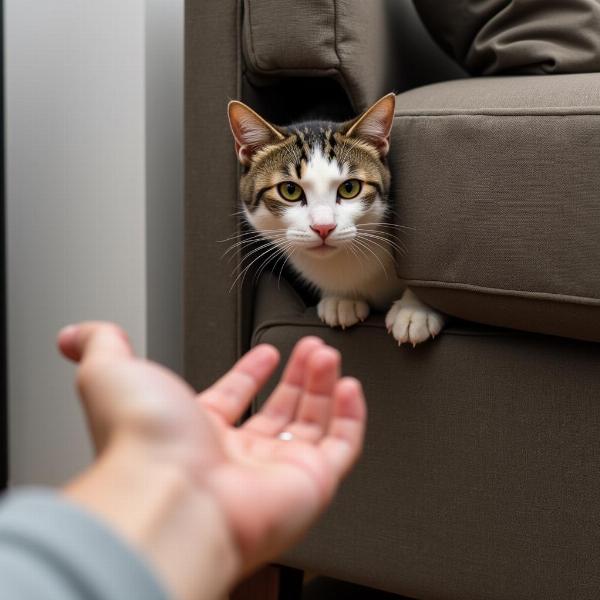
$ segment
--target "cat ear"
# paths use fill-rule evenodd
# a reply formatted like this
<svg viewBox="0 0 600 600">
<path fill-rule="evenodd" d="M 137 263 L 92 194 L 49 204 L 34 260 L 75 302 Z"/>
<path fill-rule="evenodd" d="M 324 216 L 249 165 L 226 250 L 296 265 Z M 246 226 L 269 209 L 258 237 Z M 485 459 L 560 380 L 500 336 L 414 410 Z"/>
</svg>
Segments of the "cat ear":
<svg viewBox="0 0 600 600">
<path fill-rule="evenodd" d="M 240 163 L 246 165 L 250 163 L 252 156 L 258 149 L 266 144 L 283 140 L 285 136 L 261 117 L 249 107 L 243 103 L 238 101 L 230 101 L 228 105 L 228 114 L 230 126 L 235 142 L 235 147 Z"/>
<path fill-rule="evenodd" d="M 353 136 L 362 138 L 366 140 L 377 147 L 382 157 L 388 154 L 389 148 L 389 137 L 393 122 L 395 103 L 395 95 L 390 93 L 377 101 L 361 115 L 356 119 L 350 123 L 349 127 L 345 133 L 346 136 Z"/>
</svg>

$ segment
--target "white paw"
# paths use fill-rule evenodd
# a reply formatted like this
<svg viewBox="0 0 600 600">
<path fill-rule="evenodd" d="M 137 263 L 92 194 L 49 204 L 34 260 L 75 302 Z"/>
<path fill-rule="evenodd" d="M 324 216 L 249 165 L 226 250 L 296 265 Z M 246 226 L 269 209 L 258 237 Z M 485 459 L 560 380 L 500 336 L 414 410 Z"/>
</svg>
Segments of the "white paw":
<svg viewBox="0 0 600 600">
<path fill-rule="evenodd" d="M 410 343 L 414 346 L 436 336 L 444 326 L 444 316 L 424 304 L 408 289 L 403 295 L 401 299 L 395 302 L 387 313 L 385 321 L 388 330 L 400 345 L 404 343 Z"/>
<path fill-rule="evenodd" d="M 369 305 L 365 302 L 361 300 L 346 299 L 330 296 L 332 297 L 324 297 L 319 303 L 317 307 L 318 315 L 322 321 L 332 327 L 340 326 L 343 329 L 354 325 L 365 320 L 369 314 Z"/>
</svg>

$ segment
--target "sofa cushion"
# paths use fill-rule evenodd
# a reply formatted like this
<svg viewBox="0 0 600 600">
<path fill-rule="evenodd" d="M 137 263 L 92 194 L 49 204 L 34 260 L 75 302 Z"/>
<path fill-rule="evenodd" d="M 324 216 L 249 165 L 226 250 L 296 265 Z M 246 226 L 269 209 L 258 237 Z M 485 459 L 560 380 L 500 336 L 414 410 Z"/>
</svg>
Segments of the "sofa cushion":
<svg viewBox="0 0 600 600">
<path fill-rule="evenodd" d="M 244 0 L 243 49 L 246 66 L 251 74 L 266 77 L 309 76 L 333 77 L 343 86 L 358 111 L 362 110 L 386 92 L 385 86 L 386 64 L 385 56 L 386 40 L 386 23 L 384 1 L 358 2 L 354 0 L 308 0 L 301 2 L 289 0 Z"/>
<path fill-rule="evenodd" d="M 414 0 L 417 10 L 432 35 L 444 49 L 472 74 L 527 73 L 560 73 L 591 72 L 600 70 L 600 2 L 593 0 L 550 1 L 546 0 L 460 0 Z"/>
<path fill-rule="evenodd" d="M 414 598 L 511 600 L 597 599 L 600 593 L 600 533 L 597 524 L 600 519 L 600 455 L 597 442 L 600 437 L 600 345 L 531 334 L 452 324 L 437 339 L 417 347 L 399 347 L 386 331 L 381 315 L 372 316 L 363 324 L 343 331 L 325 326 L 282 281 L 267 276 L 261 280 L 255 303 L 254 341 L 276 344 L 285 359 L 295 341 L 304 335 L 317 335 L 343 352 L 343 373 L 361 378 L 365 389 L 369 415 L 365 453 L 326 515 L 302 543 L 288 554 L 283 563 Z"/>
<path fill-rule="evenodd" d="M 409 228 L 401 235 L 408 252 L 398 260 L 398 273 L 422 300 L 451 315 L 485 323 L 600 342 L 600 74 L 508 77 L 469 79 L 430 85 L 398 96 L 391 146 L 392 185 L 396 203 L 398 223 Z"/>
</svg>

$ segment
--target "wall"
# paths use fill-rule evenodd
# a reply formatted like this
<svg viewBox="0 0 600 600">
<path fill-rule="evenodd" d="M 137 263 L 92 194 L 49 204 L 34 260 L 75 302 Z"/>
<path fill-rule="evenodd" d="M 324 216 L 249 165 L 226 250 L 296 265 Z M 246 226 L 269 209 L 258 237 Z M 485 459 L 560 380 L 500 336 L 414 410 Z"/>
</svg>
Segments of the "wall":
<svg viewBox="0 0 600 600">
<path fill-rule="evenodd" d="M 127 329 L 138 352 L 159 358 L 178 369 L 180 345 L 181 138 L 182 0 L 105 0 L 101 2 L 5 0 L 6 174 L 10 470 L 12 483 L 60 483 L 87 464 L 91 455 L 77 401 L 72 388 L 74 368 L 59 358 L 54 348 L 55 333 L 63 324 L 87 318 L 116 320 Z"/>
</svg>

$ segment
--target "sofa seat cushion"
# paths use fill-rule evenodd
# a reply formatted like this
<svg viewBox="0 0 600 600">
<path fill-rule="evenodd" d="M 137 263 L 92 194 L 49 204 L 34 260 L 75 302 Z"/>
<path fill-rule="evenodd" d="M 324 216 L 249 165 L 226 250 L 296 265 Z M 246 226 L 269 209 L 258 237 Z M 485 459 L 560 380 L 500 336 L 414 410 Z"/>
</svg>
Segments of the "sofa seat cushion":
<svg viewBox="0 0 600 600">
<path fill-rule="evenodd" d="M 488 324 L 590 340 L 600 342 L 600 74 L 506 77 L 460 80 L 427 86 L 399 95 L 391 143 L 392 184 L 398 224 L 406 227 L 401 236 L 407 251 L 398 261 L 398 273 L 422 300 L 451 315 Z"/>
<path fill-rule="evenodd" d="M 600 592 L 600 529 L 600 453 L 597 448 L 600 437 L 600 345 L 545 336 L 458 324 L 449 326 L 437 339 L 414 348 L 397 346 L 378 315 L 346 331 L 325 327 L 284 282 L 279 285 L 274 277 L 263 277 L 255 298 L 254 343 L 272 342 L 286 358 L 296 340 L 305 335 L 317 335 L 343 352 L 343 373 L 361 378 L 365 388 L 369 415 L 365 453 L 326 515 L 304 541 L 286 556 L 283 563 L 414 598 L 505 600 L 598 599 Z"/>
</svg>

